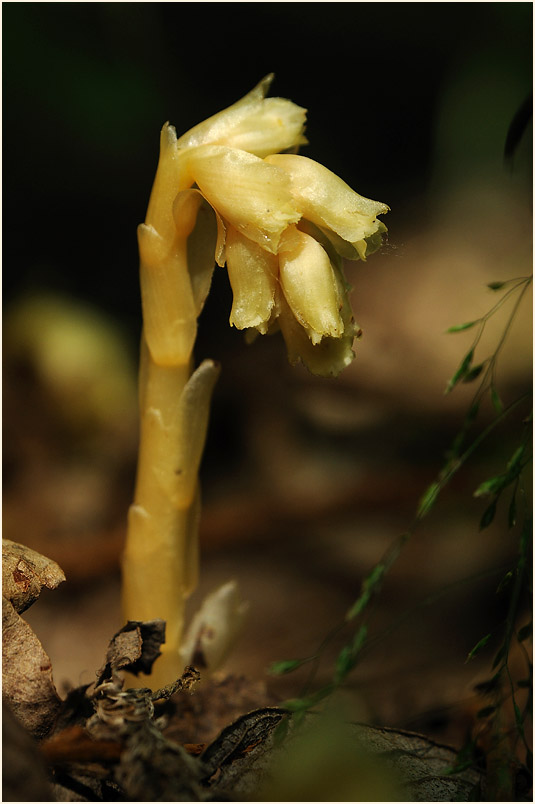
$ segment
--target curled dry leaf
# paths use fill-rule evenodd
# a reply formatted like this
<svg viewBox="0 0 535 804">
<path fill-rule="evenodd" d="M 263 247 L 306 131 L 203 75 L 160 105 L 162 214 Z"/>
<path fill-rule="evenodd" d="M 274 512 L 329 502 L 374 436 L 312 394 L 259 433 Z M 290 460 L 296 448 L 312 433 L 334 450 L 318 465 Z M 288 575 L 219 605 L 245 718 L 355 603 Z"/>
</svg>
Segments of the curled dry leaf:
<svg viewBox="0 0 535 804">
<path fill-rule="evenodd" d="M 22 725 L 34 736 L 40 738 L 48 733 L 53 724 L 61 703 L 53 682 L 51 662 L 38 639 L 30 627 L 18 614 L 28 609 L 39 596 L 43 587 L 53 589 L 66 579 L 64 573 L 55 562 L 24 546 L 3 538 L 2 562 L 3 568 L 3 589 L 3 696 Z"/>
<path fill-rule="evenodd" d="M 165 690 L 154 693 L 148 688 L 123 690 L 123 679 L 115 672 L 110 679 L 104 678 L 95 688 L 92 694 L 95 706 L 95 714 L 86 721 L 85 730 L 101 747 L 114 742 L 120 744 L 119 761 L 113 768 L 113 780 L 126 794 L 127 800 L 152 801 L 200 801 L 199 765 L 182 747 L 166 739 L 154 719 L 154 696 L 165 694 Z M 183 677 L 171 685 L 189 689 L 196 673 L 188 667 Z"/>
<path fill-rule="evenodd" d="M 51 661 L 31 628 L 18 614 L 9 600 L 3 599 L 3 639 L 2 643 L 3 679 L 3 696 L 19 721 L 34 737 L 41 738 L 47 734 L 53 725 L 61 703 L 53 682 Z"/>
<path fill-rule="evenodd" d="M 232 800 L 237 793 L 240 799 L 256 798 L 255 794 L 258 787 L 259 780 L 269 768 L 270 755 L 274 748 L 273 740 L 276 727 L 289 715 L 285 710 L 275 707 L 264 707 L 241 716 L 234 722 L 225 728 L 220 734 L 203 752 L 200 757 L 203 784 L 210 789 L 214 800 Z"/>
<path fill-rule="evenodd" d="M 194 667 L 187 667 L 181 677 L 156 692 L 146 688 L 127 689 L 120 670 L 130 671 L 141 661 L 146 672 L 150 670 L 164 636 L 164 622 L 130 622 L 113 637 L 107 650 L 105 663 L 97 675 L 97 684 L 78 688 L 63 702 L 53 734 L 41 743 L 41 753 L 63 787 L 53 789 L 58 800 L 76 800 L 77 790 L 89 789 L 94 800 L 107 800 L 111 789 L 115 800 L 162 801 L 197 801 L 214 800 L 221 794 L 226 801 L 235 783 L 241 783 L 245 773 L 252 789 L 271 735 L 285 713 L 274 707 L 265 707 L 240 717 L 224 729 L 208 746 L 183 746 L 180 740 L 169 739 L 162 731 L 167 721 L 166 713 L 174 712 L 179 702 L 168 705 L 162 702 L 179 692 L 189 692 L 199 679 L 199 673 Z M 233 698 L 232 690 L 243 691 L 240 683 L 236 689 L 220 683 L 216 688 L 220 696 Z"/>
<path fill-rule="evenodd" d="M 97 674 L 97 686 L 106 679 L 110 679 L 117 671 L 124 670 L 136 675 L 140 672 L 150 674 L 154 662 L 160 655 L 160 646 L 165 642 L 165 622 L 159 619 L 146 622 L 128 621 L 125 626 L 116 633 L 109 644 L 106 656 L 106 663 Z"/>
<path fill-rule="evenodd" d="M 56 562 L 25 546 L 7 539 L 3 539 L 2 548 L 2 596 L 11 602 L 16 612 L 21 613 L 30 607 L 39 596 L 43 587 L 54 589 L 65 580 L 65 575 Z"/>
</svg>

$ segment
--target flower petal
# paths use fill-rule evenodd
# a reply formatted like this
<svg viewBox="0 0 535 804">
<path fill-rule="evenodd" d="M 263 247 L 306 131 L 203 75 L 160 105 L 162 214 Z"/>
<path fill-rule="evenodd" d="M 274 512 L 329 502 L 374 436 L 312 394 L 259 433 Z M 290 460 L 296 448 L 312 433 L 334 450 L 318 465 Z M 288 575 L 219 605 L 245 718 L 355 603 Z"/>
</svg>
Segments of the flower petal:
<svg viewBox="0 0 535 804">
<path fill-rule="evenodd" d="M 244 151 L 217 145 L 207 145 L 181 152 L 184 166 L 207 200 L 219 214 L 244 235 L 272 253 L 276 254 L 281 234 L 288 225 L 299 221 L 300 213 L 296 210 L 289 186 L 289 180 L 285 172 L 257 157 Z"/>
<path fill-rule="evenodd" d="M 377 215 L 388 212 L 389 206 L 363 197 L 355 192 L 341 179 L 329 170 L 315 161 L 303 156 L 292 154 L 276 154 L 266 157 L 266 162 L 282 169 L 288 174 L 297 207 L 304 217 L 321 227 L 326 227 L 334 231 L 344 240 L 354 245 L 360 255 L 365 254 L 366 244 L 359 248 L 361 242 L 377 232 L 381 224 L 376 219 Z"/>
<path fill-rule="evenodd" d="M 307 111 L 288 100 L 280 98 L 264 99 L 273 78 L 273 73 L 263 79 L 253 90 L 236 103 L 194 127 L 176 141 L 179 148 L 188 148 L 206 144 L 220 144 L 241 149 L 261 157 L 307 143 L 303 133 Z"/>
<path fill-rule="evenodd" d="M 344 326 L 340 313 L 341 303 L 336 279 L 331 262 L 326 252 L 315 239 L 293 227 L 288 227 L 281 239 L 279 251 L 281 285 L 286 299 L 296 318 L 302 325 L 313 343 L 319 343 L 324 336 L 339 337 L 343 334 Z"/>
<path fill-rule="evenodd" d="M 227 234 L 226 249 L 228 273 L 233 292 L 233 303 L 229 322 L 238 329 L 255 328 L 264 335 L 267 330 L 267 326 L 273 312 L 278 271 L 278 258 L 266 251 L 252 241 L 237 232 L 233 227 L 229 227 Z"/>
</svg>

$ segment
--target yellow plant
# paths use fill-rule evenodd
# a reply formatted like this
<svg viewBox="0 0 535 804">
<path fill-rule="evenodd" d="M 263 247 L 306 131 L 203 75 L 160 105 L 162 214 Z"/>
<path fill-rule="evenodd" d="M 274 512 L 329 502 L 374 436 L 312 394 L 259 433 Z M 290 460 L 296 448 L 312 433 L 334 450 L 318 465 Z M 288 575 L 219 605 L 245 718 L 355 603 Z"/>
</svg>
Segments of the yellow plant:
<svg viewBox="0 0 535 804">
<path fill-rule="evenodd" d="M 137 481 L 134 502 L 129 511 L 128 533 L 123 562 L 123 610 L 129 620 L 165 619 L 167 640 L 151 681 L 157 686 L 171 681 L 181 674 L 185 658 L 181 650 L 185 601 L 196 585 L 198 570 L 197 534 L 200 506 L 198 471 L 205 441 L 211 396 L 220 368 L 207 359 L 194 369 L 192 357 L 199 315 L 209 292 L 214 265 L 226 266 L 234 297 L 229 322 L 239 329 L 265 334 L 281 329 L 291 363 L 302 361 L 314 374 L 336 376 L 353 358 L 352 344 L 359 331 L 352 316 L 341 259 L 364 259 L 379 247 L 385 227 L 376 217 L 389 209 L 384 204 L 361 197 L 333 173 L 312 160 L 294 153 L 304 143 L 305 110 L 286 99 L 265 97 L 272 79 L 269 75 L 241 100 L 177 138 L 175 129 L 166 122 L 161 133 L 159 162 L 145 221 L 138 229 L 143 320 L 139 392 L 141 423 Z"/>
</svg>

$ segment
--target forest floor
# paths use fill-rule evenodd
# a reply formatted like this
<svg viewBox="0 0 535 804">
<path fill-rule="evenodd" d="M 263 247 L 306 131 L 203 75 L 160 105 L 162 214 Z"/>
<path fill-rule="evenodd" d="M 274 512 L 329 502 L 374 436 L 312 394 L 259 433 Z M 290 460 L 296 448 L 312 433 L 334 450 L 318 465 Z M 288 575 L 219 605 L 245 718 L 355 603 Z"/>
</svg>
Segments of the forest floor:
<svg viewBox="0 0 535 804">
<path fill-rule="evenodd" d="M 187 605 L 192 617 L 206 595 L 229 580 L 236 580 L 250 610 L 243 631 L 218 676 L 201 679 L 197 692 L 218 715 L 181 739 L 194 743 L 209 743 L 233 719 L 259 707 L 272 707 L 332 681 L 337 655 L 354 633 L 346 626 L 323 649 L 313 680 L 307 666 L 278 678 L 267 673 L 272 662 L 314 656 L 327 635 L 341 625 L 370 571 L 411 523 L 421 495 L 437 475 L 470 402 L 473 387 L 463 386 L 446 399 L 441 392 L 463 353 L 458 341 L 450 340 L 441 352 L 406 326 L 419 302 L 405 291 L 398 310 L 385 317 L 380 298 L 398 268 L 391 259 L 380 280 L 363 277 L 359 299 L 371 318 L 380 307 L 371 342 L 348 372 L 332 385 L 286 365 L 277 339 L 262 339 L 248 351 L 241 346 L 221 356 L 224 369 L 215 397 L 207 449 L 202 468 L 203 502 L 200 585 Z M 490 677 L 493 657 L 503 636 L 508 600 L 495 591 L 517 558 L 518 536 L 508 531 L 506 511 L 499 511 L 493 524 L 483 531 L 478 527 L 485 505 L 472 494 L 484 479 L 503 468 L 517 444 L 518 423 L 512 422 L 461 471 L 404 546 L 367 615 L 368 641 L 363 656 L 336 696 L 350 720 L 412 733 L 459 750 L 477 725 L 477 713 L 488 703 L 476 686 Z M 94 683 L 113 635 L 123 626 L 120 608 L 120 559 L 125 537 L 126 514 L 133 492 L 137 422 L 135 403 L 104 423 L 62 399 L 42 381 L 38 366 L 7 350 L 4 404 L 4 536 L 36 550 L 57 562 L 66 574 L 66 582 L 44 594 L 23 616 L 34 630 L 50 658 L 56 687 L 63 698 L 72 688 Z M 504 372 L 503 395 L 511 400 L 525 389 L 530 367 L 517 346 L 525 343 L 526 323 Z M 523 678 L 525 656 L 515 649 L 509 659 L 514 678 Z M 455 298 L 443 314 L 445 327 L 464 315 Z M 472 648 L 490 632 L 489 644 L 467 663 Z M 419 325 L 429 328 L 433 310 L 418 309 Z M 528 601 L 518 628 L 530 619 Z M 444 268 L 444 286 L 451 288 L 449 269 Z M 201 338 L 200 350 L 211 355 Z M 485 411 L 479 428 L 489 420 Z"/>
</svg>

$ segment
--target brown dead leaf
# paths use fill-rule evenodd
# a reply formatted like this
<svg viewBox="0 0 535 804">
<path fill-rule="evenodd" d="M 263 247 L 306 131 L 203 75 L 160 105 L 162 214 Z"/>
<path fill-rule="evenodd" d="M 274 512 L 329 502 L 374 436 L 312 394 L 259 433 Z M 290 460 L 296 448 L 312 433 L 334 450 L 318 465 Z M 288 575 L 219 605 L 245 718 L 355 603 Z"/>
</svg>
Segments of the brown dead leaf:
<svg viewBox="0 0 535 804">
<path fill-rule="evenodd" d="M 11 602 L 16 612 L 22 613 L 32 605 L 39 596 L 43 587 L 54 589 L 65 580 L 65 575 L 56 562 L 25 546 L 7 539 L 3 539 L 2 548 L 2 596 Z"/>
<path fill-rule="evenodd" d="M 53 681 L 51 661 L 31 628 L 18 614 L 9 600 L 3 599 L 3 648 L 2 652 L 3 676 L 3 696 L 16 717 L 29 732 L 37 738 L 41 738 L 47 734 L 53 725 L 61 703 Z"/>
<path fill-rule="evenodd" d="M 114 635 L 109 644 L 106 656 L 106 663 L 97 674 L 97 686 L 106 679 L 110 679 L 117 671 L 124 670 L 136 675 L 140 672 L 150 674 L 154 662 L 160 655 L 160 646 L 165 640 L 165 623 L 162 619 L 145 622 L 130 621 Z"/>
<path fill-rule="evenodd" d="M 116 741 L 95 740 L 82 726 L 71 726 L 54 735 L 41 743 L 40 750 L 49 765 L 56 765 L 75 762 L 112 762 L 119 760 L 122 748 L 122 744 Z"/>
<path fill-rule="evenodd" d="M 282 746 L 275 746 L 270 752 L 260 751 L 257 759 L 253 753 L 244 755 L 229 768 L 237 773 L 232 780 L 232 795 L 263 801 L 419 801 L 425 802 L 485 800 L 482 775 L 475 767 L 452 773 L 457 754 L 455 750 L 437 743 L 419 734 L 358 724 L 347 724 L 336 712 L 317 713 L 299 726 L 290 725 L 289 732 Z"/>
<path fill-rule="evenodd" d="M 217 772 L 221 772 L 222 768 L 250 754 L 260 746 L 267 741 L 274 730 L 288 714 L 285 710 L 274 707 L 266 707 L 243 715 L 224 729 L 221 733 L 204 751 L 201 756 L 204 777 L 207 781 Z"/>
<path fill-rule="evenodd" d="M 469 768 L 453 774 L 452 770 L 456 763 L 457 753 L 453 748 L 438 743 L 420 734 L 398 730 L 360 725 L 355 728 L 355 737 L 369 752 L 382 758 L 400 774 L 412 801 L 432 801 L 481 800 L 481 790 L 484 781 L 481 774 L 476 768 Z"/>
</svg>

